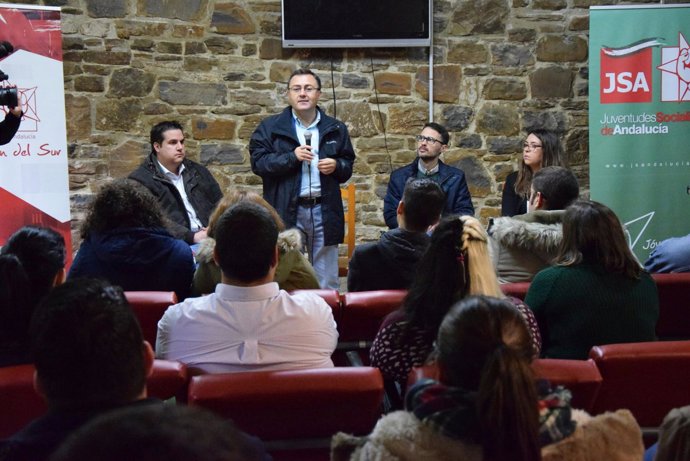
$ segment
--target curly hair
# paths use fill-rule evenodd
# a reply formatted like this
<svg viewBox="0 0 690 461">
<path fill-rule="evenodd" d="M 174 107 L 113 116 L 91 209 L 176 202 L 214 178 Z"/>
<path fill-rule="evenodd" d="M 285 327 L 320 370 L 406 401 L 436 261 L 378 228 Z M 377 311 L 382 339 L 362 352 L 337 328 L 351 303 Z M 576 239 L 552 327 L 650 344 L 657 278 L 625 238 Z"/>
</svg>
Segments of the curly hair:
<svg viewBox="0 0 690 461">
<path fill-rule="evenodd" d="M 146 228 L 167 228 L 167 220 L 156 198 L 142 185 L 134 181 L 126 179 L 117 179 L 106 185 L 100 190 L 90 205 L 88 214 L 81 228 L 81 238 L 87 238 L 93 233 L 100 233 L 119 228 L 141 227 Z"/>
</svg>

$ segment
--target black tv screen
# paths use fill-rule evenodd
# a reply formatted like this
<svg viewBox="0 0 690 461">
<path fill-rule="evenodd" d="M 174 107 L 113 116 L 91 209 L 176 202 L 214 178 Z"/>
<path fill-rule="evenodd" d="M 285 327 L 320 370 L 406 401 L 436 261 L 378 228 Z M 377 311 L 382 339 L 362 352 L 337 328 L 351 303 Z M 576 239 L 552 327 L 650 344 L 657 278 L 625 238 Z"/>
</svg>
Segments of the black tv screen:
<svg viewBox="0 0 690 461">
<path fill-rule="evenodd" d="M 317 47 L 340 48 L 375 47 L 429 47 L 430 43 L 431 0 L 282 0 L 282 42 L 284 48 L 310 48 Z"/>
</svg>

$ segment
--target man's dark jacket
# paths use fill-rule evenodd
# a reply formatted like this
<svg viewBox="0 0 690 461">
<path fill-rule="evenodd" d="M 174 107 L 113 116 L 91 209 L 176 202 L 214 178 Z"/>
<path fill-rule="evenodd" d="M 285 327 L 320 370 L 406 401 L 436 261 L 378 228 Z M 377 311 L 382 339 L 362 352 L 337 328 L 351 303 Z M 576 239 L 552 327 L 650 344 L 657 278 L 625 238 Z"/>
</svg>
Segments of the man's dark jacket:
<svg viewBox="0 0 690 461">
<path fill-rule="evenodd" d="M 369 291 L 387 289 L 408 289 L 414 278 L 418 261 L 429 246 L 429 238 L 425 232 L 412 232 L 398 228 L 389 231 L 383 234 L 378 242 L 361 245 L 356 247 L 349 264 L 348 277 L 348 291 Z"/>
<path fill-rule="evenodd" d="M 150 190 L 157 199 L 170 221 L 170 231 L 175 238 L 183 239 L 188 243 L 193 243 L 194 233 L 190 229 L 190 221 L 181 196 L 175 186 L 164 175 L 158 163 L 155 153 L 151 153 L 147 158 L 134 172 L 130 174 L 129 178 L 142 184 Z M 203 226 L 207 226 L 211 213 L 223 195 L 219 185 L 208 170 L 203 166 L 186 158 L 183 162 L 185 169 L 182 174 L 184 186 L 187 196 Z"/>
<path fill-rule="evenodd" d="M 263 120 L 252 135 L 249 146 L 252 171 L 263 178 L 263 196 L 277 211 L 285 222 L 287 228 L 296 227 L 298 200 L 301 186 L 302 164 L 297 158 L 294 151 L 300 144 L 296 134 L 291 106 L 279 113 Z M 324 245 L 329 246 L 344 242 L 344 218 L 340 184 L 345 182 L 351 177 L 355 155 L 346 125 L 336 119 L 326 115 L 321 109 L 317 108 L 322 116 L 318 125 L 320 139 L 318 149 L 319 159 L 332 158 L 336 160 L 336 170 L 330 175 L 320 174 L 322 200 L 321 205 L 324 227 Z"/>
<path fill-rule="evenodd" d="M 470 194 L 463 171 L 459 169 L 445 164 L 439 160 L 439 183 L 446 195 L 446 201 L 442 216 L 453 215 L 465 215 L 474 216 L 474 211 Z M 384 219 L 388 228 L 393 229 L 398 227 L 396 216 L 398 205 L 402 198 L 405 185 L 409 177 L 417 177 L 419 158 L 416 158 L 412 163 L 396 170 L 391 174 L 386 195 L 384 199 Z"/>
</svg>

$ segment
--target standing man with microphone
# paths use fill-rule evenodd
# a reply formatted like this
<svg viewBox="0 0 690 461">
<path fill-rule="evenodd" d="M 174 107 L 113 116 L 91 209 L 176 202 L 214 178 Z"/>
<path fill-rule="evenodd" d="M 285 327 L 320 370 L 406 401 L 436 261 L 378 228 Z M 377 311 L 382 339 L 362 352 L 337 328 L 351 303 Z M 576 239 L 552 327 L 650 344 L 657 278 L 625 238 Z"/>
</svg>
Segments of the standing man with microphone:
<svg viewBox="0 0 690 461">
<path fill-rule="evenodd" d="M 339 184 L 346 182 L 351 176 L 355 155 L 347 128 L 344 123 L 325 114 L 317 105 L 321 92 L 321 80 L 315 73 L 307 69 L 297 69 L 290 76 L 287 87 L 288 106 L 281 113 L 268 117 L 262 121 L 252 135 L 249 145 L 252 171 L 263 178 L 263 197 L 277 210 L 287 227 L 298 227 L 306 238 L 306 246 L 321 288 L 339 289 L 337 244 L 344 242 L 344 214 Z"/>
</svg>

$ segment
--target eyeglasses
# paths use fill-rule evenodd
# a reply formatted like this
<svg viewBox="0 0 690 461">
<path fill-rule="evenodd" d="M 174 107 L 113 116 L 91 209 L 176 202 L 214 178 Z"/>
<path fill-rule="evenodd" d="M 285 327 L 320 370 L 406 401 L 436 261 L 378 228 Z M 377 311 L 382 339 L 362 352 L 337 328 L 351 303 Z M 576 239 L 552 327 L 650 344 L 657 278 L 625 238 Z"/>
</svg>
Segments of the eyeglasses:
<svg viewBox="0 0 690 461">
<path fill-rule="evenodd" d="M 317 88 L 309 86 L 303 87 L 298 86 L 294 86 L 289 88 L 289 91 L 294 94 L 299 94 L 303 91 L 307 94 L 312 94 L 317 91 L 320 91 L 320 88 Z"/>
<path fill-rule="evenodd" d="M 523 150 L 530 150 L 532 151 L 542 147 L 542 145 L 534 144 L 532 144 L 525 142 L 523 144 Z"/>
<path fill-rule="evenodd" d="M 434 145 L 437 143 L 444 144 L 442 141 L 434 138 L 420 135 L 417 135 L 415 138 L 416 141 L 420 143 L 422 142 L 426 142 L 430 144 L 430 145 Z"/>
</svg>

